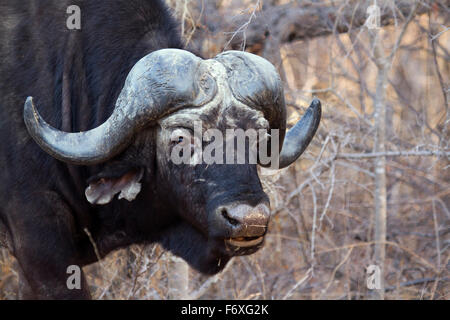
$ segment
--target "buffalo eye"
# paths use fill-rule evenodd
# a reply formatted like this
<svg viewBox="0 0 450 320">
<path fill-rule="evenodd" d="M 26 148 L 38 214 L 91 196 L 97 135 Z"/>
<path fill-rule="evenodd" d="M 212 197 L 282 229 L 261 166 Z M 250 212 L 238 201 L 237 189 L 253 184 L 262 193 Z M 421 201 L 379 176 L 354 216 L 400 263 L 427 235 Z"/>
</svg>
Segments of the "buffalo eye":
<svg viewBox="0 0 450 320">
<path fill-rule="evenodd" d="M 171 143 L 174 145 L 179 145 L 183 146 L 191 142 L 191 138 L 188 132 L 184 132 L 184 130 L 176 130 L 172 133 L 171 138 Z"/>
<path fill-rule="evenodd" d="M 184 145 L 188 142 L 187 141 L 186 137 L 182 136 L 177 136 L 179 137 L 175 137 L 171 140 L 172 144 L 177 145 Z"/>
</svg>

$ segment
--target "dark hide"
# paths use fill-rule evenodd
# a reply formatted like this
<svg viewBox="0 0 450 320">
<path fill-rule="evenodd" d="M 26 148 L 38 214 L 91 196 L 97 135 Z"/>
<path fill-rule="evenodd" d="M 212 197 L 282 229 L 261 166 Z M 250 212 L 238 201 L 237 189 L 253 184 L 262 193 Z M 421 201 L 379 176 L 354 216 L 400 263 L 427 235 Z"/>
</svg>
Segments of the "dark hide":
<svg viewBox="0 0 450 320">
<path fill-rule="evenodd" d="M 37 297 L 46 298 L 90 297 L 87 289 L 71 291 L 65 289 L 65 268 L 71 264 L 83 265 L 96 260 L 83 228 L 88 228 L 97 240 L 102 233 L 106 235 L 100 246 L 104 254 L 116 247 L 122 233 L 117 234 L 112 230 L 122 223 L 119 213 L 103 217 L 101 211 L 87 202 L 84 193 L 89 177 L 98 174 L 103 166 L 89 167 L 77 167 L 64 164 L 45 154 L 32 140 L 26 130 L 23 120 L 23 104 L 27 96 L 34 96 L 40 112 L 51 125 L 67 131 L 76 131 L 90 129 L 102 123 L 110 115 L 128 72 L 139 59 L 158 48 L 182 48 L 175 23 L 163 2 L 158 0 L 98 0 L 92 1 L 66 0 L 1 0 L 0 6 L 0 134 L 2 142 L 0 146 L 0 218 L 12 239 L 11 251 L 16 256 L 25 275 L 35 275 L 29 282 Z M 66 29 L 67 7 L 74 4 L 81 7 L 81 31 Z M 120 170 L 130 170 L 129 161 L 117 164 L 114 174 L 120 176 Z M 119 212 L 121 204 L 113 204 L 104 211 Z M 123 246 L 136 240 L 131 238 L 119 243 Z M 133 162 L 131 153 L 126 160 Z M 114 163 L 110 163 L 108 167 L 112 170 Z M 149 159 L 153 155 L 147 151 Z"/>
<path fill-rule="evenodd" d="M 182 44 L 173 20 L 162 1 L 156 0 L 19 0 L 1 0 L 0 6 L 0 138 L 0 244 L 7 245 L 19 262 L 20 298 L 63 299 L 88 299 L 90 295 L 83 274 L 81 290 L 69 290 L 66 285 L 69 265 L 83 266 L 98 261 L 89 234 L 95 243 L 101 257 L 116 249 L 135 243 L 159 242 L 202 273 L 213 274 L 221 270 L 232 256 L 253 253 L 263 244 L 231 249 L 225 245 L 230 238 L 246 241 L 245 229 L 251 223 L 238 225 L 230 213 L 241 212 L 234 206 L 253 207 L 263 203 L 267 209 L 268 201 L 258 177 L 256 165 L 200 165 L 193 168 L 169 163 L 169 141 L 164 141 L 160 124 L 145 128 L 136 134 L 130 146 L 115 158 L 97 166 L 73 166 L 56 160 L 41 150 L 28 134 L 23 119 L 23 107 L 27 96 L 33 96 L 40 114 L 54 127 L 73 132 L 90 129 L 103 123 L 111 114 L 128 72 L 137 61 L 151 52 L 163 48 L 181 48 Z M 79 5 L 81 9 L 81 31 L 71 31 L 66 28 L 67 10 L 68 5 Z M 231 126 L 255 127 L 255 113 L 249 109 L 248 113 L 229 113 Z M 135 200 L 117 199 L 122 188 L 138 183 L 140 191 Z M 206 116 L 211 127 L 226 127 L 219 111 Z M 268 221 L 268 210 L 259 209 L 252 217 L 264 217 L 264 234 Z M 265 235 L 261 232 L 248 241 L 258 241 Z M 97 205 L 87 202 L 85 190 L 90 185 L 88 197 Z M 112 190 L 113 197 L 108 197 L 108 190 Z"/>
</svg>

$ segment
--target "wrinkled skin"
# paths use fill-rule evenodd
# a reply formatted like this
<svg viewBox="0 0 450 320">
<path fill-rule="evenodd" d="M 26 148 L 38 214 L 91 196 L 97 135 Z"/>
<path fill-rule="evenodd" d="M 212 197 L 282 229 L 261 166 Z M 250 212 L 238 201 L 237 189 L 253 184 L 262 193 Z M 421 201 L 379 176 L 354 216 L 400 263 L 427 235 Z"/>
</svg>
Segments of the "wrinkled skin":
<svg viewBox="0 0 450 320">
<path fill-rule="evenodd" d="M 178 112 L 159 121 L 158 125 L 141 132 L 135 141 L 119 159 L 108 164 L 100 174 L 89 180 L 96 181 L 101 177 L 105 179 L 140 168 L 144 169 L 141 193 L 131 202 L 116 199 L 99 210 L 108 218 L 117 207 L 116 226 L 99 230 L 93 235 L 102 255 L 117 247 L 125 245 L 129 242 L 143 242 L 158 241 L 167 249 L 185 259 L 191 266 L 204 273 L 213 274 L 221 271 L 232 256 L 253 253 L 262 247 L 262 243 L 249 248 L 232 248 L 223 241 L 231 236 L 230 229 L 226 221 L 221 219 L 217 212 L 218 207 L 230 204 L 246 204 L 252 207 L 260 205 L 269 206 L 268 196 L 263 192 L 256 165 L 200 164 L 195 166 L 182 164 L 177 166 L 169 159 L 175 143 L 171 139 L 173 132 L 194 130 L 185 119 L 196 120 L 204 120 L 205 130 L 210 127 L 222 129 L 235 127 L 260 129 L 262 124 L 267 124 L 258 112 L 248 109 L 241 110 L 233 107 L 227 116 L 220 114 L 220 105 L 214 109 L 188 109 Z M 232 114 L 237 112 L 238 118 L 233 118 Z M 106 221 L 98 224 L 102 226 L 107 225 Z M 148 142 L 156 140 L 156 145 Z"/>
<path fill-rule="evenodd" d="M 250 110 L 240 109 L 239 114 L 239 119 L 232 117 L 231 112 L 224 114 L 213 110 L 209 112 L 196 110 L 186 110 L 178 113 L 161 122 L 163 128 L 158 128 L 157 141 L 157 162 L 159 167 L 157 180 L 162 182 L 159 186 L 159 191 L 163 194 L 170 194 L 171 202 L 177 206 L 168 209 L 178 213 L 183 220 L 181 227 L 185 230 L 183 234 L 191 234 L 185 241 L 177 241 L 177 247 L 172 249 L 176 254 L 180 255 L 196 268 L 205 273 L 216 273 L 222 269 L 231 256 L 254 253 L 262 244 L 249 248 L 232 249 L 223 242 L 232 236 L 226 220 L 222 220 L 217 209 L 221 206 L 232 204 L 244 204 L 254 207 L 261 205 L 269 207 L 269 201 L 267 196 L 263 191 L 258 175 L 256 165 L 248 164 L 214 164 L 210 165 L 202 164 L 193 166 L 187 165 L 174 165 L 169 159 L 173 147 L 173 143 L 170 138 L 173 132 L 182 128 L 193 129 L 183 119 L 187 116 L 191 121 L 208 119 L 208 122 L 203 122 L 205 131 L 210 128 L 219 128 L 225 136 L 225 128 L 235 128 L 250 129 L 261 129 L 262 117 L 255 112 Z M 198 254 L 190 255 L 184 250 L 186 246 L 190 250 L 197 248 L 203 252 Z M 174 243 L 163 240 L 163 244 Z"/>
</svg>

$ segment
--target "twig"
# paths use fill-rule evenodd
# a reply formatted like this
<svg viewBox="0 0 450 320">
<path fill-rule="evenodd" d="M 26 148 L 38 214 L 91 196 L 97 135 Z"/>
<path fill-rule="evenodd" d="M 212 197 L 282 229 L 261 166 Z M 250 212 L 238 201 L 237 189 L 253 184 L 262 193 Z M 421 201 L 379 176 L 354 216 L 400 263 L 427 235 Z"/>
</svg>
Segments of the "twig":
<svg viewBox="0 0 450 320">
<path fill-rule="evenodd" d="M 372 158 L 376 158 L 381 156 L 390 157 L 394 157 L 401 156 L 399 157 L 422 156 L 435 156 L 450 157 L 450 151 L 439 151 L 428 150 L 424 151 L 387 151 L 383 152 L 361 153 L 341 153 L 336 155 L 336 159 L 346 159 L 351 158 L 355 159 Z"/>
<path fill-rule="evenodd" d="M 350 248 L 344 258 L 334 269 L 326 286 L 322 291 L 322 292 L 319 299 L 320 301 L 324 295 L 331 285 L 335 277 L 336 273 L 343 264 L 347 261 L 351 254 L 353 250 L 353 248 Z"/>
<path fill-rule="evenodd" d="M 416 259 L 421 264 L 432 270 L 434 273 L 438 274 L 439 270 L 425 259 L 411 250 L 397 243 L 390 241 L 385 241 L 384 244 L 396 247 L 406 252 Z M 353 247 L 362 247 L 374 245 L 377 243 L 374 241 L 370 241 L 368 242 L 364 242 L 351 244 L 335 248 L 322 250 L 321 251 L 317 251 L 317 254 L 322 254 L 345 249 Z"/>
<path fill-rule="evenodd" d="M 335 183 L 335 166 L 334 161 L 331 166 L 330 175 L 330 186 L 328 195 L 326 203 L 321 215 L 319 219 L 319 228 L 320 230 L 322 226 L 322 222 L 324 218 L 325 216 L 326 218 L 326 213 L 330 204 L 333 195 Z"/>
<path fill-rule="evenodd" d="M 391 291 L 395 290 L 399 287 L 405 287 L 412 286 L 420 284 L 426 284 L 430 282 L 435 281 L 439 278 L 436 277 L 431 277 L 427 278 L 417 279 L 401 283 L 399 285 L 395 286 L 386 287 L 385 290 L 386 291 Z M 442 278 L 441 281 L 450 281 L 450 278 Z"/>
<path fill-rule="evenodd" d="M 415 15 L 416 12 L 420 1 L 416 0 L 414 6 L 411 10 L 407 19 L 405 22 L 400 34 L 397 38 L 397 39 L 393 48 L 390 54 L 387 58 L 387 59 L 391 64 L 393 59 L 395 55 L 406 32 L 407 28 L 409 24 L 412 20 Z"/>
<path fill-rule="evenodd" d="M 96 256 L 99 262 L 101 263 L 101 259 L 102 259 L 100 255 L 99 251 L 95 242 L 90 232 L 87 228 L 83 228 L 84 231 L 87 235 L 92 245 Z"/>
<path fill-rule="evenodd" d="M 285 296 L 283 296 L 282 300 L 285 300 L 289 298 L 299 286 L 306 282 L 307 280 L 311 278 L 312 270 L 314 269 L 310 268 L 307 272 L 305 276 L 301 279 L 287 292 Z"/>
<path fill-rule="evenodd" d="M 432 209 L 434 226 L 436 243 L 437 261 L 437 269 L 441 271 L 441 257 L 440 242 L 438 224 L 437 218 L 435 205 L 435 201 L 433 199 L 432 204 Z M 431 299 L 433 299 L 437 288 L 438 280 L 439 282 L 439 277 L 437 277 L 432 293 L 432 295 Z"/>
<path fill-rule="evenodd" d="M 189 297 L 194 300 L 199 299 L 211 286 L 224 277 L 232 265 L 235 260 L 233 258 L 225 267 L 221 272 L 209 278 L 196 290 L 189 293 Z"/>
<path fill-rule="evenodd" d="M 256 16 L 256 11 L 259 6 L 260 8 L 260 0 L 258 0 L 253 9 L 251 12 L 249 19 L 235 31 L 233 32 L 226 32 L 223 34 L 232 34 L 232 36 L 229 41 L 228 41 L 224 47 L 223 51 L 225 51 L 231 43 L 237 34 L 242 33 L 243 35 L 243 42 L 241 47 L 244 52 L 246 45 L 246 31 L 252 21 Z"/>
<path fill-rule="evenodd" d="M 310 187 L 313 199 L 313 219 L 311 237 L 311 266 L 312 264 L 311 270 L 313 270 L 315 263 L 314 252 L 315 254 L 315 237 L 316 233 L 317 209 L 317 200 L 315 191 L 313 186 L 310 182 Z"/>
</svg>

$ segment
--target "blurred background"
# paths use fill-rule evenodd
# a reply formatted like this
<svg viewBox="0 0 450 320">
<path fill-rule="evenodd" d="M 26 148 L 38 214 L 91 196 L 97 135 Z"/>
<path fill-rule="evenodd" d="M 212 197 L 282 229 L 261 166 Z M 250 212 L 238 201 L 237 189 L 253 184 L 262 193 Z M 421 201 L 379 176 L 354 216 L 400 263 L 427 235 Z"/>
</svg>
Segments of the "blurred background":
<svg viewBox="0 0 450 320">
<path fill-rule="evenodd" d="M 263 56 L 277 67 L 284 83 L 288 113 L 288 128 L 299 119 L 315 95 L 322 101 L 323 118 L 316 136 L 302 158 L 289 168 L 278 171 L 260 171 L 262 182 L 271 199 L 272 219 L 264 248 L 251 256 L 234 258 L 222 273 L 212 277 L 203 276 L 157 245 L 135 246 L 115 252 L 100 262 L 85 268 L 94 299 L 423 299 L 449 300 L 450 288 L 449 262 L 450 230 L 450 117 L 449 113 L 450 37 L 450 1 L 337 0 L 333 1 L 239 0 L 208 1 L 204 0 L 168 0 L 168 4 L 177 18 L 186 46 L 199 55 L 210 58 L 225 50 L 244 50 Z M 0 248 L 0 299 L 15 299 L 17 294 L 17 275 L 14 269 L 15 259 Z M 370 290 L 367 285 L 369 265 L 376 265 L 381 271 L 380 290 Z"/>
</svg>

